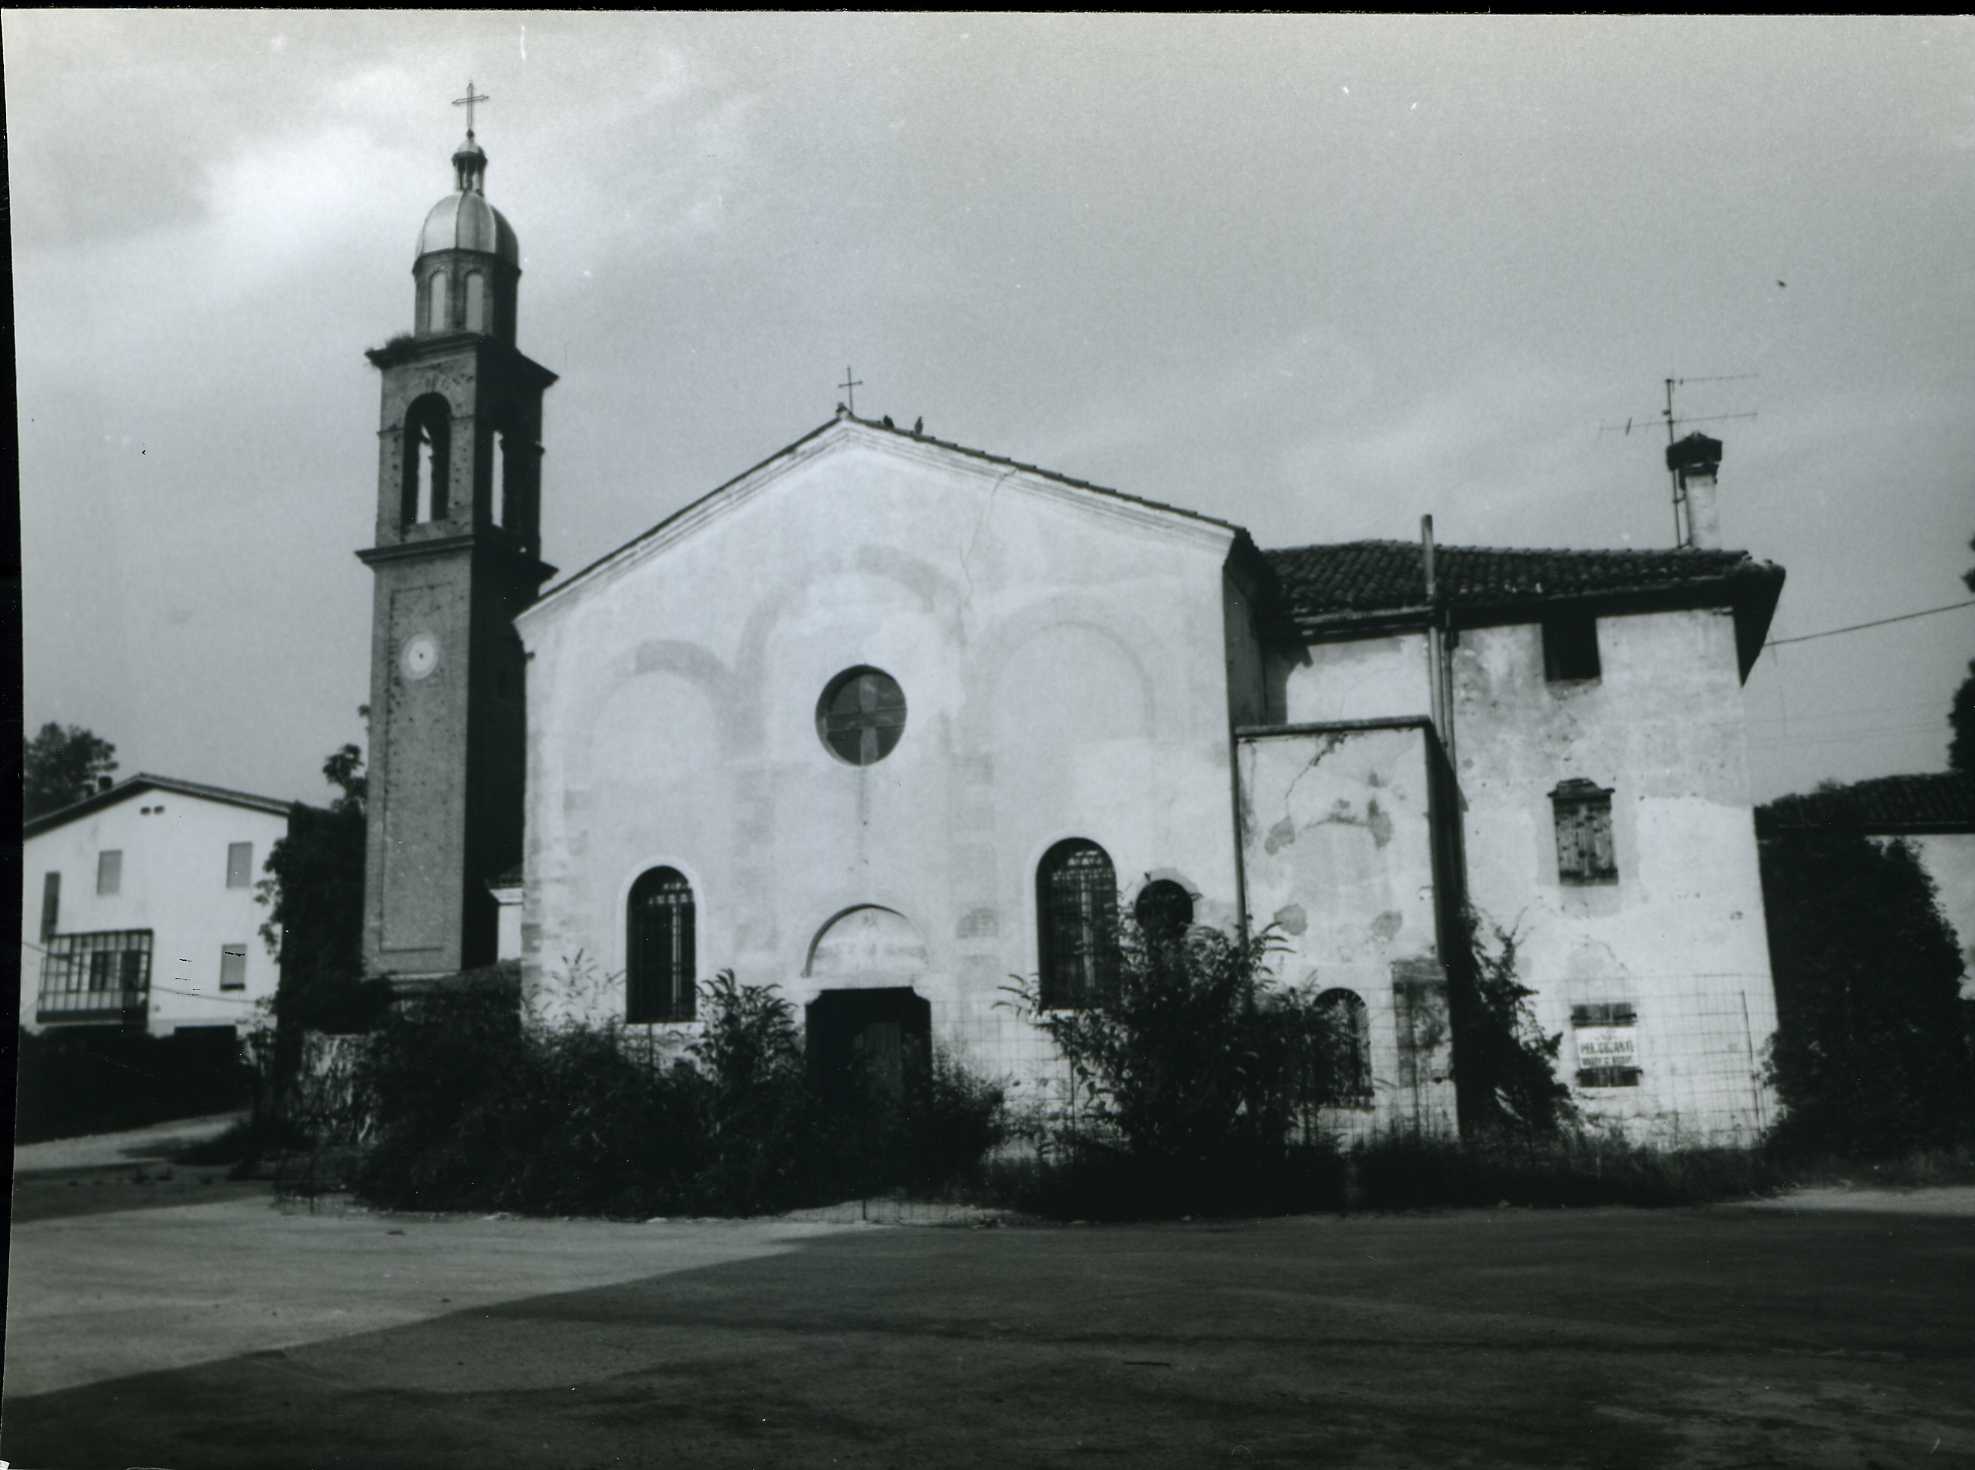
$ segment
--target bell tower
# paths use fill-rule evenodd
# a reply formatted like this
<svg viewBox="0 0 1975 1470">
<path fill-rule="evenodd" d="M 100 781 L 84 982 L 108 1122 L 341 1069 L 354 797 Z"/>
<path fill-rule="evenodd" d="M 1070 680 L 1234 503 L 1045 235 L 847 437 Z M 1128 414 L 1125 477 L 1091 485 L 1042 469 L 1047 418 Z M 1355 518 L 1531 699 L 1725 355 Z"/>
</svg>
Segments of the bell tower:
<svg viewBox="0 0 1975 1470">
<path fill-rule="evenodd" d="M 538 557 L 542 398 L 556 376 L 516 350 L 519 245 L 510 224 L 485 198 L 486 155 L 475 140 L 470 109 L 467 136 L 452 156 L 455 188 L 426 215 L 413 265 L 414 315 L 411 330 L 366 353 L 382 377 L 375 543 L 357 554 L 374 572 L 364 953 L 366 973 L 413 981 L 439 978 L 495 960 L 496 910 L 487 883 L 521 861 L 525 743 L 524 656 L 511 622 L 554 571 Z"/>
</svg>

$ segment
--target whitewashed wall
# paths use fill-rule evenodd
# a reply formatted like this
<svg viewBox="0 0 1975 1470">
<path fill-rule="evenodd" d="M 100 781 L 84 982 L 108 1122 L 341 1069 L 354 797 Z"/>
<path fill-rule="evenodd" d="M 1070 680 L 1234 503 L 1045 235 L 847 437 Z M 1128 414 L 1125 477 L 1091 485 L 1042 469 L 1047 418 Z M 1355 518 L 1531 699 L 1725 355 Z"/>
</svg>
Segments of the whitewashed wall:
<svg viewBox="0 0 1975 1470">
<path fill-rule="evenodd" d="M 1559 1070 L 1572 1077 L 1599 1038 L 1572 1029 L 1572 1005 L 1631 1002 L 1638 1015 L 1629 1040 L 1642 1073 L 1639 1086 L 1579 1091 L 1585 1111 L 1661 1141 L 1748 1139 L 1775 1114 L 1757 1076 L 1775 1022 L 1733 621 L 1726 611 L 1670 611 L 1600 618 L 1601 676 L 1591 681 L 1547 682 L 1540 627 L 1530 624 L 1464 631 L 1455 654 L 1457 762 L 1466 809 L 1467 866 L 1473 902 L 1489 919 L 1521 935 L 1521 972 L 1545 1031 L 1565 1033 Z M 1618 875 L 1616 883 L 1575 885 L 1560 881 L 1551 791 L 1569 777 L 1610 787 Z"/>
<path fill-rule="evenodd" d="M 825 988 L 909 983 L 931 1003 L 934 1035 L 982 1070 L 1040 1081 L 1054 1075 L 1044 1039 L 1006 1008 L 1005 983 L 1038 970 L 1035 873 L 1047 848 L 1064 837 L 1091 838 L 1110 852 L 1127 905 L 1147 875 L 1174 877 L 1198 894 L 1198 919 L 1232 927 L 1237 905 L 1230 757 L 1228 530 L 1054 484 L 898 438 L 840 424 L 813 445 L 679 521 L 518 623 L 529 652 L 530 751 L 523 951 L 526 988 L 546 1011 L 622 1012 L 628 891 L 654 865 L 675 867 L 693 883 L 700 972 L 732 967 L 743 981 L 776 983 L 800 1005 Z M 889 672 L 908 700 L 905 733 L 890 757 L 863 769 L 840 762 L 817 738 L 816 702 L 834 675 L 859 664 Z M 605 981 L 587 994 L 567 980 L 579 950 Z"/>
</svg>

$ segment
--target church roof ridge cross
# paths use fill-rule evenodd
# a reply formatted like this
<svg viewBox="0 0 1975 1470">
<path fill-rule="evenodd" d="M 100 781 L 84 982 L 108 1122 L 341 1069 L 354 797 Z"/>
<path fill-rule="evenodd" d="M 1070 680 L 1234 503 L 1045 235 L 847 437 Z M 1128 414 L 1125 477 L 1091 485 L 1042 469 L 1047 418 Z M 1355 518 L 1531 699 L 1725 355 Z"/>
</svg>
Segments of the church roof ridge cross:
<svg viewBox="0 0 1975 1470">
<path fill-rule="evenodd" d="M 474 138 L 474 105 L 491 100 L 488 95 L 476 93 L 473 81 L 469 79 L 464 97 L 452 101 L 453 106 L 465 106 L 467 110 L 467 135 L 469 139 Z"/>
</svg>

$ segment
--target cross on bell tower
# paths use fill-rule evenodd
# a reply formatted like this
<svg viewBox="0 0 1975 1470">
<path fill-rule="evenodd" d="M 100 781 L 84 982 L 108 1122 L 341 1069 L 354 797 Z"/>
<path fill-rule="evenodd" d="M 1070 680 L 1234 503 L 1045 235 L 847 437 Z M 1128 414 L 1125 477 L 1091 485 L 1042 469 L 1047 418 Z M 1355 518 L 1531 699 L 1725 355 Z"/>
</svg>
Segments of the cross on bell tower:
<svg viewBox="0 0 1975 1470">
<path fill-rule="evenodd" d="M 452 105 L 467 107 L 467 137 L 471 140 L 474 136 L 474 108 L 475 104 L 492 100 L 485 94 L 476 94 L 473 81 L 468 80 L 466 96 L 453 100 Z"/>
</svg>

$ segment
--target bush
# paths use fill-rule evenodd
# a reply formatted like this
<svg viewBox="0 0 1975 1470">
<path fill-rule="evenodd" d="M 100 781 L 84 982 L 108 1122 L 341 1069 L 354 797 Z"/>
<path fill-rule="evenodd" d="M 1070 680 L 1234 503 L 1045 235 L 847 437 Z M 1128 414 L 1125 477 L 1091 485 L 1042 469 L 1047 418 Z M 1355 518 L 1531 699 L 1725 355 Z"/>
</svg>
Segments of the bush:
<svg viewBox="0 0 1975 1470">
<path fill-rule="evenodd" d="M 359 1193 L 384 1207 L 631 1216 L 686 1213 L 759 1214 L 899 1184 L 940 1182 L 968 1172 L 1002 1136 L 1000 1092 L 937 1053 L 925 1077 L 901 1097 L 865 1089 L 831 1107 L 810 1081 L 792 1005 L 773 988 L 743 985 L 725 971 L 701 986 L 701 1028 L 695 1041 L 669 1052 L 617 1021 L 545 1024 L 524 1014 L 511 987 L 495 983 L 452 987 L 400 1005 L 360 1046 L 344 1135 L 373 1131 L 354 1180 Z M 572 987 L 589 984 L 579 955 Z"/>
<path fill-rule="evenodd" d="M 1779 1162 L 1758 1151 L 1731 1148 L 1659 1150 L 1630 1142 L 1617 1134 L 1569 1129 L 1543 1137 L 1522 1130 L 1500 1131 L 1459 1139 L 1398 1135 L 1362 1145 L 1351 1153 L 1356 1205 L 1381 1210 L 1509 1205 L 1567 1207 L 1610 1205 L 1661 1206 L 1695 1204 L 1772 1192 L 1791 1182 Z"/>
<path fill-rule="evenodd" d="M 1335 1156 L 1313 1124 L 1319 1108 L 1338 1099 L 1345 1075 L 1333 1016 L 1304 991 L 1278 991 L 1268 965 L 1281 946 L 1272 928 L 1238 939 L 1203 925 L 1171 936 L 1149 936 L 1127 921 L 1121 938 L 1115 984 L 1096 1004 L 1078 1010 L 1045 1010 L 1037 983 L 1019 980 L 1007 988 L 1022 1014 L 1049 1035 L 1071 1070 L 1070 1107 L 1065 1115 L 1031 1122 L 1038 1158 L 999 1170 L 1004 1186 L 1043 1204 L 1046 1212 L 1108 1217 L 1282 1208 L 1328 1196 L 1334 1184 Z"/>
<path fill-rule="evenodd" d="M 510 988 L 488 982 L 441 991 L 400 1005 L 367 1039 L 357 1069 L 357 1090 L 377 1120 L 376 1135 L 359 1166 L 355 1185 L 366 1198 L 392 1208 L 510 1210 L 527 1213 L 643 1214 L 670 1204 L 705 1162 L 697 1086 L 676 1068 L 654 1067 L 629 1055 L 615 1026 L 574 1025 L 551 1029 L 527 1027 Z"/>
</svg>

